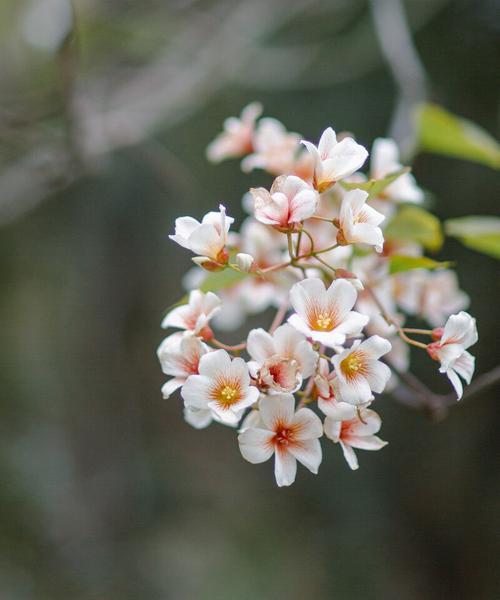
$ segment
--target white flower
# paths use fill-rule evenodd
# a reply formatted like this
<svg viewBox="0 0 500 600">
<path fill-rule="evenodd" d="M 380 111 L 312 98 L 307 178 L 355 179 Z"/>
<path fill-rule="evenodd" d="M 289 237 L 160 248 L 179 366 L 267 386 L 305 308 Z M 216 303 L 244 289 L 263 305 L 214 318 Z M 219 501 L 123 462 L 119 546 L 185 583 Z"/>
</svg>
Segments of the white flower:
<svg viewBox="0 0 500 600">
<path fill-rule="evenodd" d="M 252 375 L 257 381 L 260 388 L 272 392 L 293 392 L 300 388 L 303 379 L 311 376 L 314 372 L 317 361 L 317 353 L 313 351 L 311 344 L 307 342 L 305 336 L 289 325 L 285 324 L 277 328 L 272 335 L 260 328 L 250 331 L 247 342 L 247 350 L 253 361 L 249 363 L 249 368 Z"/>
<path fill-rule="evenodd" d="M 403 168 L 399 160 L 399 150 L 394 140 L 386 138 L 377 138 L 373 143 L 371 155 L 370 174 L 373 179 L 381 179 L 388 175 L 398 171 Z M 404 173 L 382 191 L 382 198 L 388 198 L 396 202 L 402 202 L 421 203 L 424 198 L 424 193 L 417 185 L 415 179 L 411 173 Z"/>
<path fill-rule="evenodd" d="M 470 300 L 467 294 L 459 288 L 457 274 L 453 271 L 445 269 L 431 272 L 425 270 L 418 269 L 395 275 L 396 287 L 396 298 L 398 303 L 405 312 L 412 315 L 418 315 L 426 320 L 434 327 L 439 327 L 450 315 L 468 307 Z"/>
<path fill-rule="evenodd" d="M 261 104 L 257 102 L 253 102 L 245 107 L 242 111 L 240 118 L 230 117 L 225 120 L 223 126 L 223 131 L 211 142 L 207 148 L 207 157 L 209 161 L 216 163 L 220 162 L 228 158 L 244 156 L 246 154 L 253 151 L 253 138 L 256 120 L 262 113 L 262 108 Z"/>
<path fill-rule="evenodd" d="M 239 421 L 245 408 L 251 406 L 259 398 L 259 391 L 254 387 L 250 386 L 250 378 L 247 365 L 242 358 L 231 359 L 230 355 L 224 350 L 218 350 L 201 356 L 199 364 L 199 375 L 193 375 L 188 378 L 181 391 L 186 406 L 197 409 L 211 409 L 213 416 L 224 423 L 234 424 Z"/>
<path fill-rule="evenodd" d="M 388 444 L 375 435 L 380 430 L 381 424 L 381 420 L 378 414 L 372 410 L 361 408 L 359 416 L 349 420 L 339 421 L 326 417 L 324 425 L 325 435 L 336 443 L 340 443 L 345 458 L 350 468 L 354 470 L 358 469 L 358 461 L 353 448 L 368 450 L 379 450 Z"/>
<path fill-rule="evenodd" d="M 319 361 L 317 374 L 314 379 L 315 390 L 317 396 L 318 408 L 328 417 L 338 420 L 343 420 L 355 418 L 356 413 L 356 408 L 354 405 L 341 401 L 337 399 L 337 378 L 335 372 L 329 370 L 329 362 L 324 358 L 320 358 Z"/>
<path fill-rule="evenodd" d="M 211 409 L 197 409 L 190 407 L 184 407 L 184 417 L 186 422 L 190 425 L 196 429 L 203 429 L 209 426 L 213 421 L 213 415 Z"/>
<path fill-rule="evenodd" d="M 201 223 L 191 217 L 181 217 L 176 219 L 175 224 L 175 234 L 168 237 L 183 247 L 188 249 L 204 259 L 208 259 L 218 263 L 226 263 L 228 257 L 225 248 L 227 240 L 227 236 L 230 226 L 234 222 L 233 218 L 226 216 L 226 211 L 224 205 L 219 205 L 219 212 L 210 212 L 204 216 Z"/>
<path fill-rule="evenodd" d="M 262 223 L 289 230 L 299 223 L 313 216 L 316 210 L 319 198 L 318 193 L 304 181 L 298 177 L 291 175 L 277 177 L 272 186 L 270 192 L 263 188 L 254 188 L 250 190 L 254 200 L 255 218 Z"/>
<path fill-rule="evenodd" d="M 378 225 L 383 221 L 385 217 L 366 203 L 368 197 L 368 193 L 359 189 L 348 191 L 343 197 L 338 222 L 339 231 L 337 238 L 338 243 L 343 245 L 357 243 L 373 245 L 378 252 L 382 252 L 384 241 L 382 231 Z"/>
<path fill-rule="evenodd" d="M 427 349 L 430 356 L 441 363 L 439 371 L 446 374 L 453 386 L 459 399 L 463 396 L 463 386 L 459 376 L 469 384 L 475 368 L 475 358 L 466 350 L 478 341 L 478 336 L 475 319 L 462 310 L 459 314 L 450 316 L 445 325 L 441 339 L 429 345 Z"/>
<path fill-rule="evenodd" d="M 210 350 L 208 346 L 202 342 L 195 336 L 189 333 L 178 332 L 164 339 L 157 350 L 157 355 L 164 373 L 174 377 L 162 386 L 162 394 L 164 398 L 168 398 L 176 390 L 183 385 L 189 376 L 198 373 L 198 367 L 200 358 Z"/>
<path fill-rule="evenodd" d="M 319 142 L 318 147 L 307 141 L 302 140 L 301 144 L 304 144 L 314 159 L 314 174 L 313 178 L 314 186 L 319 192 L 323 192 L 338 181 L 352 174 L 362 166 L 368 155 L 367 150 L 362 146 L 356 143 L 352 138 L 348 137 L 337 143 L 336 135 L 333 129 L 329 126 L 322 134 Z"/>
<path fill-rule="evenodd" d="M 221 301 L 216 294 L 210 292 L 204 293 L 199 290 L 190 291 L 188 304 L 182 305 L 175 308 L 168 313 L 163 320 L 161 325 L 164 329 L 171 327 L 188 330 L 201 335 L 208 333 L 203 331 L 207 327 L 210 320 L 221 308 Z"/>
<path fill-rule="evenodd" d="M 372 392 L 381 393 L 390 377 L 391 372 L 388 366 L 378 360 L 381 356 L 391 351 L 391 345 L 389 341 L 379 336 L 375 335 L 362 342 L 356 340 L 350 348 L 331 358 L 337 375 L 337 389 L 340 400 L 356 405 L 365 403 L 373 399 Z"/>
<path fill-rule="evenodd" d="M 250 272 L 254 263 L 254 258 L 250 254 L 242 253 L 238 253 L 235 258 L 236 258 L 236 263 L 241 272 Z"/>
<path fill-rule="evenodd" d="M 254 153 L 243 159 L 241 166 L 243 171 L 248 172 L 257 168 L 266 170 L 272 174 L 277 175 L 294 172 L 300 137 L 298 134 L 288 132 L 282 123 L 275 119 L 271 118 L 264 118 L 259 121 L 257 129 L 254 136 Z"/>
<path fill-rule="evenodd" d="M 356 301 L 357 293 L 353 285 L 344 279 L 335 280 L 327 290 L 322 281 L 316 278 L 310 278 L 297 283 L 290 289 L 290 300 L 293 307 L 296 312 L 288 318 L 288 322 L 308 337 L 328 347 L 333 347 L 343 344 L 347 336 L 357 336 L 368 321 L 368 317 L 351 310 Z"/>
<path fill-rule="evenodd" d="M 322 459 L 322 453 L 319 439 L 322 435 L 322 425 L 320 419 L 309 409 L 303 408 L 295 412 L 294 397 L 290 394 L 281 394 L 263 398 L 259 404 L 262 427 L 249 427 L 238 436 L 239 447 L 243 458 L 254 464 L 265 462 L 275 453 L 275 476 L 278 487 L 292 485 L 296 478 L 297 460 L 316 475 Z"/>
</svg>

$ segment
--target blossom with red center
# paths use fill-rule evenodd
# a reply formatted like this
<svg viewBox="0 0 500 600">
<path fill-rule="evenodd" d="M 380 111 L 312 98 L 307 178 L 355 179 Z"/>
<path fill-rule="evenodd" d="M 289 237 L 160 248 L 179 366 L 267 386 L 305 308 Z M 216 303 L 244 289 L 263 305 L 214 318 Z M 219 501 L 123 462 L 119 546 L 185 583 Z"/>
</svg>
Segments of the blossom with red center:
<svg viewBox="0 0 500 600">
<path fill-rule="evenodd" d="M 272 335 L 260 328 L 250 331 L 247 342 L 247 350 L 252 360 L 249 364 L 250 373 L 257 381 L 258 386 L 262 389 L 272 393 L 293 392 L 301 387 L 303 379 L 310 377 L 314 372 L 318 356 L 304 336 L 290 325 L 286 324 L 277 328 Z"/>
<path fill-rule="evenodd" d="M 230 117 L 225 120 L 223 126 L 223 131 L 211 142 L 207 148 L 207 157 L 211 162 L 218 163 L 228 158 L 241 157 L 253 151 L 253 139 L 256 121 L 262 113 L 262 105 L 256 101 L 246 106 L 241 113 L 240 118 L 234 117 Z"/>
<path fill-rule="evenodd" d="M 292 175 L 287 176 L 283 175 L 277 178 L 268 192 L 265 188 L 252 188 L 250 192 L 254 200 L 255 218 L 263 224 L 271 225 L 282 230 L 293 230 L 296 225 L 314 215 L 318 204 L 319 194 L 300 178 Z"/>
<path fill-rule="evenodd" d="M 343 197 L 339 215 L 338 223 L 339 231 L 337 237 L 338 243 L 342 245 L 355 244 L 364 244 L 374 246 L 378 252 L 382 252 L 384 241 L 382 231 L 379 226 L 385 217 L 366 203 L 368 197 L 368 193 L 359 189 L 354 189 L 346 193 Z"/>
<path fill-rule="evenodd" d="M 243 458 L 254 464 L 265 462 L 275 454 L 275 477 L 278 486 L 289 486 L 296 480 L 297 460 L 316 475 L 322 459 L 321 446 L 319 440 L 323 433 L 320 419 L 309 409 L 303 408 L 295 412 L 295 406 L 294 397 L 290 394 L 278 394 L 262 398 L 259 404 L 259 408 L 261 423 L 260 427 L 247 427 L 238 437 L 239 445 Z"/>
<path fill-rule="evenodd" d="M 350 137 L 346 137 L 338 143 L 335 132 L 330 126 L 322 134 L 317 147 L 313 144 L 307 141 L 301 140 L 314 159 L 314 171 L 313 180 L 314 186 L 319 192 L 323 192 L 340 180 L 345 178 L 351 175 L 361 167 L 365 161 L 368 155 L 367 150 L 362 146 L 358 144 Z"/>
<path fill-rule="evenodd" d="M 375 435 L 380 430 L 381 424 L 381 420 L 378 414 L 373 410 L 362 408 L 356 417 L 348 420 L 336 420 L 329 417 L 325 418 L 324 429 L 325 435 L 335 443 L 339 443 L 343 451 L 344 457 L 350 468 L 354 470 L 358 469 L 359 465 L 354 448 L 366 450 L 379 450 L 388 444 Z"/>
<path fill-rule="evenodd" d="M 294 327 L 313 340 L 330 347 L 334 347 L 345 342 L 346 337 L 359 335 L 370 318 L 352 310 L 357 298 L 357 292 L 354 286 L 345 279 L 336 280 L 326 289 L 324 283 L 319 278 L 308 278 L 297 283 L 290 289 L 290 300 L 295 312 L 289 317 L 288 322 Z"/>
<path fill-rule="evenodd" d="M 201 223 L 191 217 L 181 217 L 176 219 L 175 224 L 175 234 L 168 237 L 183 247 L 190 250 L 195 253 L 200 260 L 196 261 L 200 264 L 206 263 L 221 264 L 225 264 L 228 258 L 228 254 L 225 247 L 230 226 L 235 220 L 227 216 L 224 205 L 219 205 L 219 212 L 209 212 L 203 218 Z"/>
<path fill-rule="evenodd" d="M 198 290 L 194 290 L 190 292 L 188 304 L 182 305 L 175 308 L 168 313 L 163 320 L 161 325 L 164 329 L 171 327 L 188 330 L 199 336 L 210 337 L 210 331 L 208 325 L 210 320 L 221 308 L 221 301 L 216 294 L 210 292 L 204 293 Z"/>
<path fill-rule="evenodd" d="M 356 340 L 350 348 L 332 357 L 332 361 L 337 377 L 337 388 L 339 399 L 345 402 L 355 405 L 363 404 L 373 399 L 373 392 L 382 393 L 391 375 L 390 367 L 377 359 L 391 351 L 391 343 L 378 335 L 374 335 L 362 342 Z"/>
<path fill-rule="evenodd" d="M 475 319 L 462 310 L 458 314 L 450 316 L 445 325 L 441 339 L 429 345 L 427 349 L 430 356 L 441 363 L 439 371 L 446 374 L 456 391 L 459 400 L 463 394 L 463 386 L 459 376 L 469 384 L 473 375 L 475 366 L 475 358 L 466 350 L 478 341 L 478 336 Z"/>
<path fill-rule="evenodd" d="M 198 338 L 190 333 L 186 333 L 178 332 L 164 339 L 157 350 L 157 355 L 164 373 L 173 377 L 162 386 L 162 394 L 164 398 L 169 398 L 172 393 L 183 385 L 188 377 L 194 374 L 198 374 L 199 359 L 211 349 Z"/>
<path fill-rule="evenodd" d="M 199 374 L 191 375 L 182 388 L 181 393 L 186 406 L 195 409 L 210 409 L 214 417 L 224 423 L 235 424 L 241 419 L 244 410 L 258 400 L 259 392 L 257 388 L 250 385 L 250 378 L 247 365 L 242 358 L 231 359 L 230 355 L 224 350 L 218 350 L 201 356 L 199 364 Z"/>
</svg>

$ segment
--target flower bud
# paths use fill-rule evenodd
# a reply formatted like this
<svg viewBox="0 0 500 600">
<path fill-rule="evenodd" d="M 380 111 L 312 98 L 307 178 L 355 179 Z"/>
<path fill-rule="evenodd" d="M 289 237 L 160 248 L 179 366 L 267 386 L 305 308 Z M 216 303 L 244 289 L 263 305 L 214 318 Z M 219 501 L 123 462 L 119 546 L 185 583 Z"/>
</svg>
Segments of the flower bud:
<svg viewBox="0 0 500 600">
<path fill-rule="evenodd" d="M 444 333 L 444 329 L 443 327 L 433 328 L 431 335 L 433 340 L 438 341 L 440 340 Z"/>
<path fill-rule="evenodd" d="M 254 258 L 250 255 L 245 253 L 238 253 L 236 256 L 236 263 L 238 267 L 241 271 L 246 273 L 250 272 L 254 262 Z"/>
</svg>

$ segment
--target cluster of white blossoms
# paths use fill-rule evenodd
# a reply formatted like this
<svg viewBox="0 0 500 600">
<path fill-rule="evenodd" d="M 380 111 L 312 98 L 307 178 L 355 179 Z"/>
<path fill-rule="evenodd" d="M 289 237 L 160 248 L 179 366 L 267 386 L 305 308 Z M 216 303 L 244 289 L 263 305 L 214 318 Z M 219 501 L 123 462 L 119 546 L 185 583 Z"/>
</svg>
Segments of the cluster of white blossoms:
<svg viewBox="0 0 500 600">
<path fill-rule="evenodd" d="M 400 164 L 397 146 L 391 139 L 377 139 L 373 145 L 368 176 L 358 171 L 368 159 L 368 151 L 351 137 L 337 134 L 329 127 L 323 132 L 317 146 L 290 132 L 276 119 L 261 118 L 262 107 L 255 102 L 244 109 L 240 117 L 226 120 L 223 131 L 210 145 L 206 153 L 212 162 L 240 156 L 244 172 L 262 168 L 276 178 L 268 188 L 252 188 L 242 201 L 248 214 L 238 233 L 230 230 L 233 222 L 222 205 L 199 220 L 189 217 L 177 218 L 172 240 L 194 253 L 196 268 L 186 276 L 189 298 L 166 314 L 161 327 L 175 330 L 161 344 L 157 352 L 164 373 L 170 377 L 161 390 L 165 399 L 180 388 L 186 422 L 201 429 L 215 421 L 237 429 L 240 453 L 250 463 L 261 463 L 274 456 L 276 482 L 280 486 L 290 485 L 296 478 L 297 461 L 316 474 L 322 459 L 321 437 L 340 446 L 351 470 L 359 467 L 354 449 L 379 450 L 387 444 L 377 436 L 382 422 L 372 406 L 377 395 L 392 388 L 409 368 L 410 345 L 422 350 L 440 365 L 439 370 L 447 375 L 460 399 L 463 391 L 461 379 L 469 384 L 474 370 L 474 359 L 467 349 L 478 340 L 475 321 L 466 311 L 468 296 L 459 289 L 455 273 L 445 268 L 431 271 L 420 268 L 391 270 L 392 259 L 422 257 L 424 249 L 416 240 L 385 238 L 384 230 L 403 205 L 423 203 L 424 195 L 411 174 Z M 252 329 L 243 342 L 231 346 L 217 339 L 213 330 L 233 330 L 244 324 L 246 317 L 274 308 L 276 312 L 269 327 Z M 427 321 L 429 330 L 404 327 L 407 315 Z"/>
</svg>

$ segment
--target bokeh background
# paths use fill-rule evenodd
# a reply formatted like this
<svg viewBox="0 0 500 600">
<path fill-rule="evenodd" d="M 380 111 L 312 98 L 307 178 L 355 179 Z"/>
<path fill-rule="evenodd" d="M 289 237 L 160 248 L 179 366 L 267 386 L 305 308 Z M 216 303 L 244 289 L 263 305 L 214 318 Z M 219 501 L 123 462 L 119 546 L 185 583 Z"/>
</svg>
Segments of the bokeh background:
<svg viewBox="0 0 500 600">
<path fill-rule="evenodd" d="M 326 125 L 354 132 L 364 145 L 389 132 L 402 139 L 409 131 L 409 110 L 418 100 L 433 100 L 498 135 L 499 6 L 496 0 L 389 0 L 362 0 L 74 0 L 73 9 L 67 0 L 2 0 L 0 7 L 0 284 L 0 598 L 7 600 L 152 600 L 399 599 L 491 599 L 499 596 L 498 386 L 456 407 L 445 421 L 434 423 L 385 397 L 378 401 L 389 445 L 382 453 L 360 453 L 360 471 L 349 472 L 337 447 L 330 446 L 317 478 L 303 469 L 292 489 L 276 488 L 270 463 L 254 467 L 241 459 L 233 432 L 217 425 L 198 433 L 183 422 L 179 398 L 163 401 L 159 392 L 163 379 L 154 351 L 164 335 L 159 326 L 165 308 L 182 296 L 181 281 L 191 257 L 168 240 L 176 215 L 200 216 L 222 201 L 240 222 L 243 217 L 240 199 L 249 186 L 269 182 L 264 174 L 242 175 L 235 161 L 214 168 L 205 161 L 204 150 L 225 119 L 256 98 L 264 104 L 265 113 L 315 141 Z M 419 183 L 433 193 L 434 211 L 442 218 L 497 212 L 498 174 L 482 165 L 421 153 L 412 165 Z M 488 371 L 498 362 L 498 263 L 448 240 L 441 255 L 457 262 L 461 284 L 472 297 L 471 312 L 478 318 L 477 373 Z M 447 385 L 424 360 L 415 369 L 434 390 L 447 391 Z"/>
</svg>

